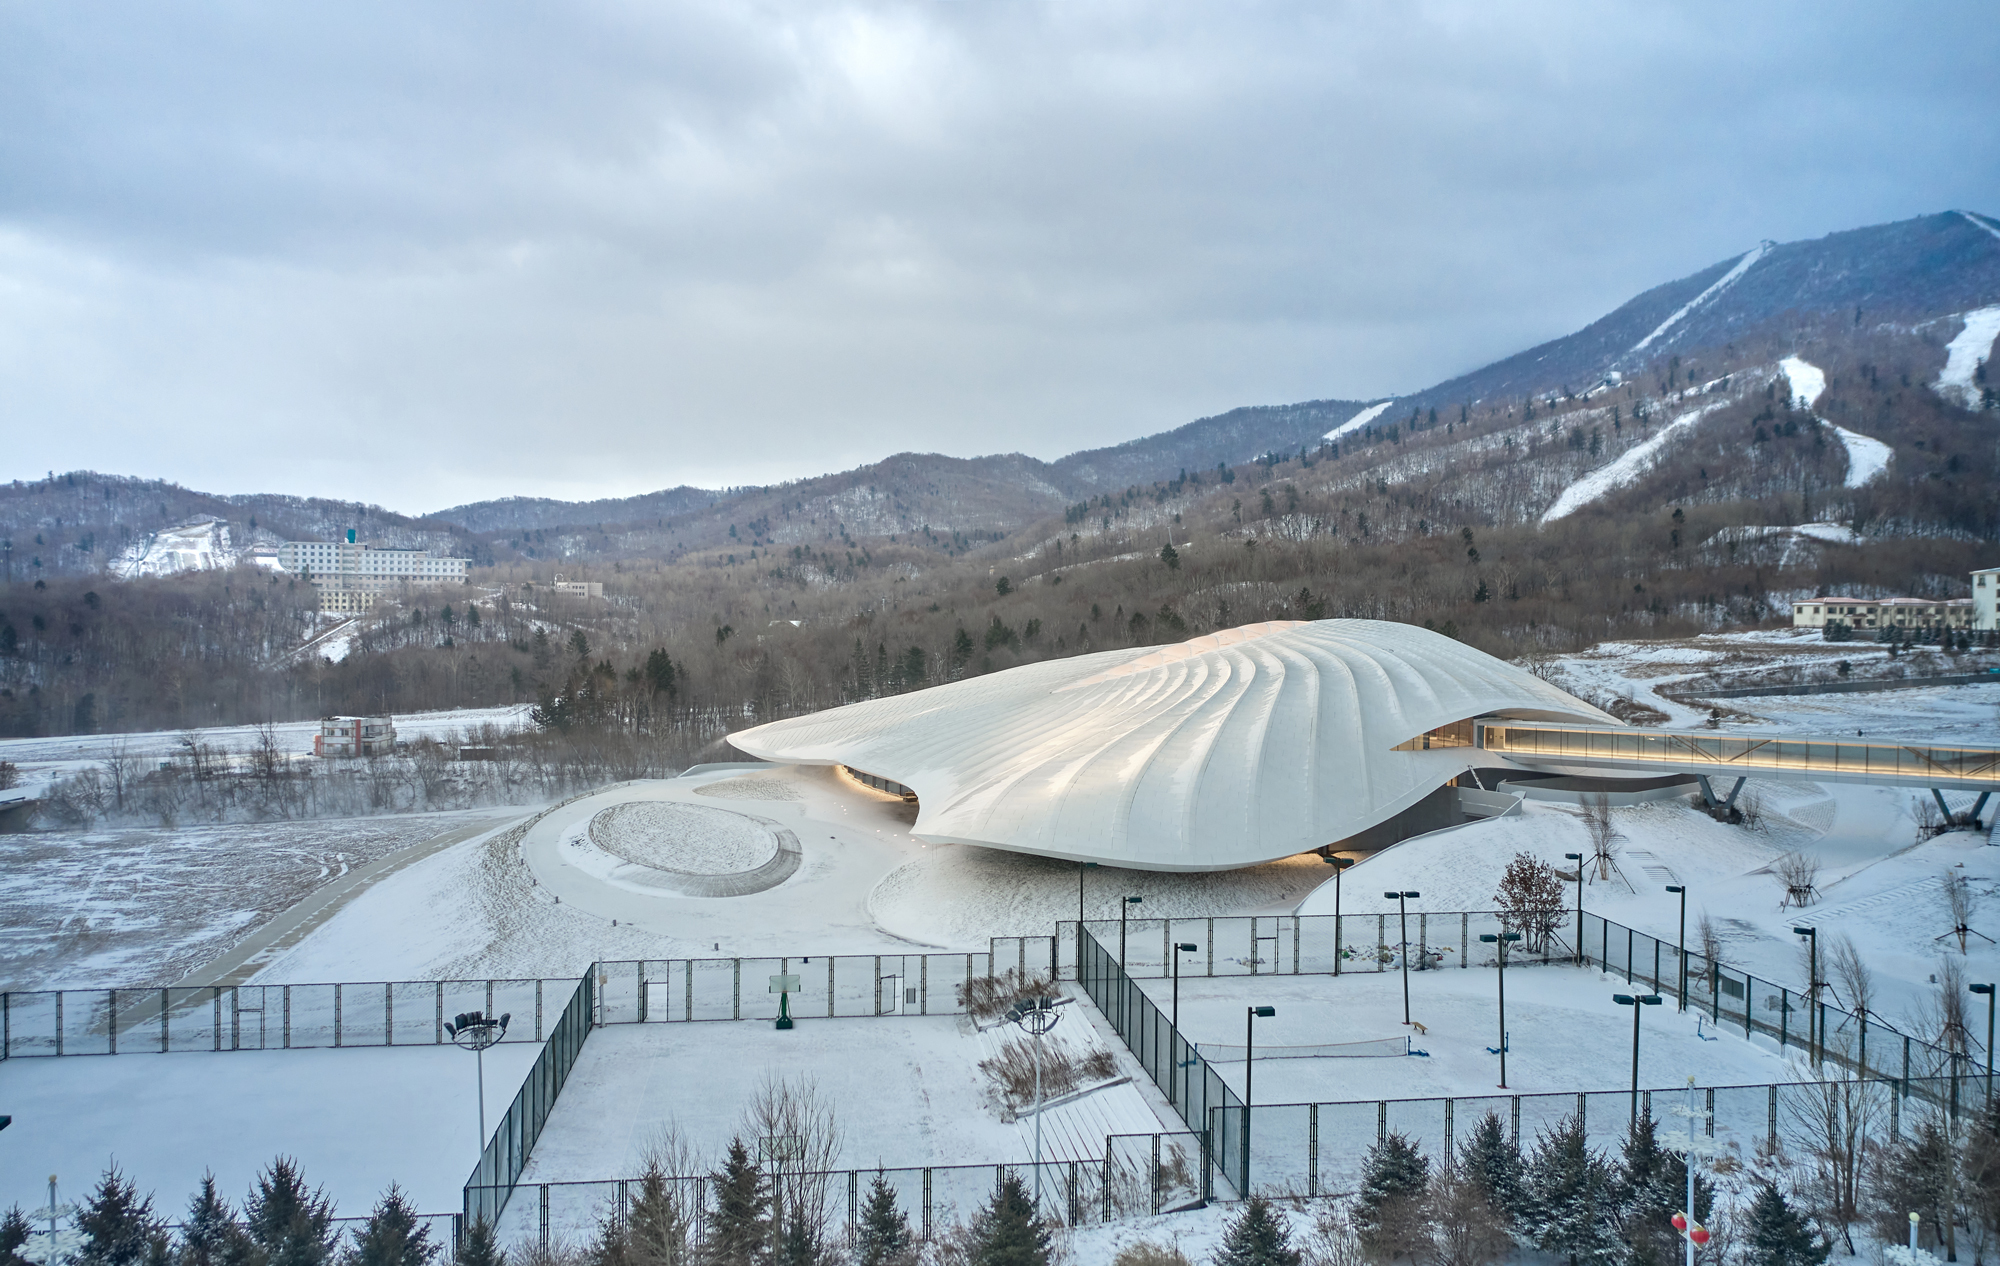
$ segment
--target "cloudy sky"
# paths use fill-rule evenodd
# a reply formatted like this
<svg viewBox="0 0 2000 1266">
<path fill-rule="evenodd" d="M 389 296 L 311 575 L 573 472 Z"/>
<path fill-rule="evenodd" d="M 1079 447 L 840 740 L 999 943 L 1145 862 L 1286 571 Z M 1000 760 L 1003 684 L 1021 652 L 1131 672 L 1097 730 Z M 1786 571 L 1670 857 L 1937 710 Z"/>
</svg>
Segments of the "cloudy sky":
<svg viewBox="0 0 2000 1266">
<path fill-rule="evenodd" d="M 1377 396 L 1415 389 L 1585 323 L 1637 291 L 1754 246 L 1961 206 L 2000 214 L 2000 29 L 1989 4 L 1283 3 L 955 0 L 868 4 L 679 0 L 621 3 L 72 4 L 0 1 L 0 479 L 80 468 L 173 479 L 208 491 L 289 491 L 374 501 L 412 512 L 508 494 L 602 497 L 673 485 L 759 483 L 846 467 L 902 450 L 1059 454 L 1164 429 L 1238 404 Z"/>
</svg>

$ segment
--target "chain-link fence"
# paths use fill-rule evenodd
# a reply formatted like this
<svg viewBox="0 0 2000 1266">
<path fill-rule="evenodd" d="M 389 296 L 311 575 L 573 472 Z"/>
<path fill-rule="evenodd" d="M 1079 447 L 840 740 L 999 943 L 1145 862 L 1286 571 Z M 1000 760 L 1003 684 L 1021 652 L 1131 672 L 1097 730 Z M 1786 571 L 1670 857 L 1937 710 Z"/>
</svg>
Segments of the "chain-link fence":
<svg viewBox="0 0 2000 1266">
<path fill-rule="evenodd" d="M 463 1213 L 466 1219 L 483 1218 L 491 1225 L 498 1222 L 520 1175 L 593 1026 L 592 1019 L 595 1010 L 594 971 L 575 981 L 553 1030 L 495 1132 L 486 1145 L 463 1190 Z"/>
<path fill-rule="evenodd" d="M 994 971 L 990 953 L 954 953 L 641 960 L 598 963 L 595 969 L 600 1024 L 680 1022 L 776 1018 L 781 1003 L 771 984 L 779 977 L 795 978 L 787 1003 L 793 1016 L 830 1018 L 899 1015 L 953 1015 L 963 1013 L 962 993 L 967 982 Z"/>
</svg>

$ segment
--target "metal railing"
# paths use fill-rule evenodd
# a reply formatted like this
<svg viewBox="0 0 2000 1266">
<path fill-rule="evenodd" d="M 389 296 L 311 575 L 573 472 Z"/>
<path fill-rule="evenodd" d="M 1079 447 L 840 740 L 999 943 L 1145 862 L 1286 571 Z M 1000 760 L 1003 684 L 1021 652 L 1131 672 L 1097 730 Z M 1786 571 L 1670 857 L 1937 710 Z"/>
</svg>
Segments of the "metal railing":
<svg viewBox="0 0 2000 1266">
<path fill-rule="evenodd" d="M 573 985 L 557 1022 L 505 1115 L 487 1143 L 463 1190 L 463 1214 L 468 1224 L 477 1217 L 496 1225 L 592 1028 L 595 1011 L 594 972 L 588 972 Z"/>
<path fill-rule="evenodd" d="M 793 956 L 604 961 L 595 965 L 599 1024 L 680 1022 L 776 1018 L 780 998 L 768 991 L 771 976 L 796 976 L 800 987 L 789 996 L 793 1016 L 830 1018 L 899 1015 L 955 1015 L 964 1012 L 960 994 L 967 981 L 992 972 L 991 953 L 957 953 Z"/>
</svg>

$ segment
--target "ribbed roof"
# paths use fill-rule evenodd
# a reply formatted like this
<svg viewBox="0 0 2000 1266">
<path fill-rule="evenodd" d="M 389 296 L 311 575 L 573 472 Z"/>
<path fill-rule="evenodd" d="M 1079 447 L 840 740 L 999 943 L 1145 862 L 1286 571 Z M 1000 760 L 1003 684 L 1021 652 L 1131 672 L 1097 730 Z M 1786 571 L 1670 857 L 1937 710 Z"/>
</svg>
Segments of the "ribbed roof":
<svg viewBox="0 0 2000 1266">
<path fill-rule="evenodd" d="M 763 725 L 730 736 L 735 747 L 757 758 L 796 764 L 843 764 L 906 784 L 920 796 L 917 836 L 1141 869 L 1192 871 L 1232 868 L 1282 858 L 1349 837 L 1407 808 L 1470 764 L 1468 749 L 1396 753 L 1395 745 L 1444 724 L 1488 713 L 1535 719 L 1616 720 L 1512 665 L 1430 630 L 1384 621 L 1328 620 L 1253 624 L 1166 647 L 1112 651 L 1025 666 L 933 688 Z"/>
</svg>

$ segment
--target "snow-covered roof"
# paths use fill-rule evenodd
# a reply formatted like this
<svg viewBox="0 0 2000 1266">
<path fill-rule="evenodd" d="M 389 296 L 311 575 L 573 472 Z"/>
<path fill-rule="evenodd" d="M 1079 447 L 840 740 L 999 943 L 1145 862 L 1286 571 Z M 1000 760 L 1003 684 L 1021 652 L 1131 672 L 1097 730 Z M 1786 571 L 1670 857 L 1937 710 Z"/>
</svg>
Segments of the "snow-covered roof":
<svg viewBox="0 0 2000 1266">
<path fill-rule="evenodd" d="M 1393 751 L 1398 744 L 1449 723 L 1488 713 L 1526 719 L 1616 720 L 1516 667 L 1437 633 L 1404 624 L 1358 620 L 1250 624 L 1167 647 L 1118 650 L 1029 665 L 933 688 L 762 725 L 730 736 L 735 747 L 755 757 L 791 764 L 842 764 L 902 783 L 919 794 L 916 836 L 1154 871 L 1205 871 L 1262 863 L 1343 840 L 1408 808 L 1471 764 L 1469 749 Z"/>
</svg>

